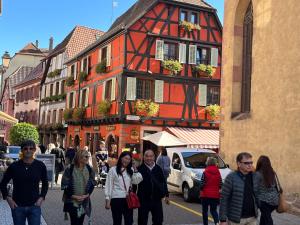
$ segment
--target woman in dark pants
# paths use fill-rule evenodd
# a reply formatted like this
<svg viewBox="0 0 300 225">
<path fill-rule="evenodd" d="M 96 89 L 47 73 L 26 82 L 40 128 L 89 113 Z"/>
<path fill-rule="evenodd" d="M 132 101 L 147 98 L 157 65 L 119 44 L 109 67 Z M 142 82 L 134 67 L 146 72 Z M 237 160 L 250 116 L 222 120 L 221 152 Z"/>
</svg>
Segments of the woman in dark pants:
<svg viewBox="0 0 300 225">
<path fill-rule="evenodd" d="M 76 152 L 74 159 L 74 164 L 69 165 L 66 169 L 64 173 L 62 178 L 61 189 L 64 190 L 64 194 L 63 198 L 64 204 L 64 212 L 69 213 L 71 221 L 71 225 L 82 225 L 84 221 L 85 215 L 91 216 L 91 209 L 90 196 L 93 191 L 94 187 L 96 183 L 94 179 L 95 174 L 90 166 L 88 165 L 89 155 L 88 151 L 82 150 Z"/>
<path fill-rule="evenodd" d="M 217 207 L 219 203 L 220 199 L 220 191 L 222 184 L 222 179 L 219 170 L 217 166 L 217 159 L 213 157 L 208 157 L 206 162 L 206 166 L 205 170 L 202 175 L 201 180 L 201 185 L 200 183 L 201 189 L 200 194 L 202 205 L 203 223 L 204 225 L 208 225 L 208 207 L 210 207 L 210 211 L 216 225 L 217 224 L 219 223 L 219 217 L 217 211 Z"/>
<path fill-rule="evenodd" d="M 122 225 L 122 217 L 124 217 L 124 221 L 125 225 L 133 225 L 133 209 L 129 209 L 127 204 L 126 197 L 130 188 L 132 184 L 137 184 L 143 180 L 142 176 L 132 164 L 132 156 L 130 152 L 126 151 L 122 152 L 118 159 L 117 165 L 110 169 L 106 179 L 105 190 L 106 205 L 105 206 L 106 209 L 111 209 L 112 212 L 113 222 L 114 225 Z"/>
<path fill-rule="evenodd" d="M 260 180 L 259 191 L 258 200 L 259 198 L 259 207 L 261 212 L 260 225 L 273 225 L 273 222 L 271 214 L 278 206 L 279 198 L 279 193 L 282 191 L 280 187 L 277 187 L 276 178 L 276 174 L 271 165 L 270 159 L 266 156 L 260 156 L 260 157 L 257 162 L 256 169 L 256 171 Z"/>
</svg>

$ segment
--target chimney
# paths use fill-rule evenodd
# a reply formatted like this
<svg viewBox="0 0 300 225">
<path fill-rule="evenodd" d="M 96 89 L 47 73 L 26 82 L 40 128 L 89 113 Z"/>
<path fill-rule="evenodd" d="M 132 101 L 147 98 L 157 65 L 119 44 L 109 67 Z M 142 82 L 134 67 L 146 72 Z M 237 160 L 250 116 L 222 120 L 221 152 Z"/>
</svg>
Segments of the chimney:
<svg viewBox="0 0 300 225">
<path fill-rule="evenodd" d="M 50 37 L 49 42 L 49 51 L 53 50 L 53 37 Z"/>
<path fill-rule="evenodd" d="M 38 49 L 39 47 L 39 42 L 40 41 L 36 40 L 35 45 Z"/>
</svg>

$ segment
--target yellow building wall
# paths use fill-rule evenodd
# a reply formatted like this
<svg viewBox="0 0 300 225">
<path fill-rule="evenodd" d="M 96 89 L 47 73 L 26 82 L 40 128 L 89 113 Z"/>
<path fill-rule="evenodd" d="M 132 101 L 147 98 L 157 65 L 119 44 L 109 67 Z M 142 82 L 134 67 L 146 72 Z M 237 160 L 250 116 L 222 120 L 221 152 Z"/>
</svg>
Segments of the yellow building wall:
<svg viewBox="0 0 300 225">
<path fill-rule="evenodd" d="M 253 0 L 253 31 L 251 101 L 251 111 L 248 117 L 239 119 L 232 118 L 232 113 L 240 110 L 240 93 L 242 61 L 242 36 L 243 32 L 242 23 L 249 0 L 225 0 L 225 7 L 223 37 L 223 48 L 222 63 L 223 71 L 221 85 L 221 102 L 222 110 L 220 132 L 220 151 L 232 168 L 236 168 L 235 157 L 240 151 L 247 151 L 253 154 L 255 165 L 259 156 L 263 154 L 270 157 L 274 168 L 278 175 L 283 187 L 286 191 L 300 193 L 300 64 L 300 7 L 299 0 L 282 1 L 278 0 Z"/>
</svg>

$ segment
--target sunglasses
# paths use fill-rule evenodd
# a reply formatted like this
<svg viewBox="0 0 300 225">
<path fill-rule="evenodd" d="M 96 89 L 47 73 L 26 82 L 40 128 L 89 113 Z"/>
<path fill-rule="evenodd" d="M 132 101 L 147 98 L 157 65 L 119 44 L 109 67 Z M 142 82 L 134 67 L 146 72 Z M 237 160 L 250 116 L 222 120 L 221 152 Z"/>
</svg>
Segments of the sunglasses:
<svg viewBox="0 0 300 225">
<path fill-rule="evenodd" d="M 252 165 L 254 163 L 251 161 L 247 162 L 239 162 L 244 164 L 247 165 Z"/>
<path fill-rule="evenodd" d="M 33 147 L 25 147 L 21 150 L 29 151 L 27 150 L 33 151 L 36 149 Z"/>
</svg>

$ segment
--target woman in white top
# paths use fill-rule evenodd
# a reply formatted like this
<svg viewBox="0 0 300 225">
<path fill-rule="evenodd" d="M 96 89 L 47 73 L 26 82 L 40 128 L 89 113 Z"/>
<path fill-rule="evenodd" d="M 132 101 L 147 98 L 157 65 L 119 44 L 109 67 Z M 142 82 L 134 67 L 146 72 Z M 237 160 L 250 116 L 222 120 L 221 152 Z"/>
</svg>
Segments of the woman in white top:
<svg viewBox="0 0 300 225">
<path fill-rule="evenodd" d="M 112 213 L 113 221 L 113 225 L 122 225 L 122 215 L 124 218 L 125 225 L 133 225 L 133 210 L 128 208 L 126 198 L 128 191 L 132 184 L 139 184 L 143 179 L 141 174 L 137 171 L 136 167 L 132 163 L 132 156 L 130 152 L 126 151 L 122 152 L 118 159 L 117 165 L 109 170 L 106 181 L 105 188 L 106 205 L 105 206 L 106 209 L 111 209 Z"/>
</svg>

